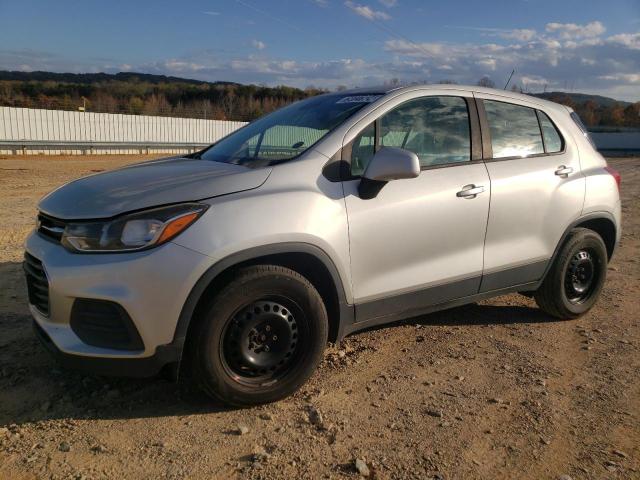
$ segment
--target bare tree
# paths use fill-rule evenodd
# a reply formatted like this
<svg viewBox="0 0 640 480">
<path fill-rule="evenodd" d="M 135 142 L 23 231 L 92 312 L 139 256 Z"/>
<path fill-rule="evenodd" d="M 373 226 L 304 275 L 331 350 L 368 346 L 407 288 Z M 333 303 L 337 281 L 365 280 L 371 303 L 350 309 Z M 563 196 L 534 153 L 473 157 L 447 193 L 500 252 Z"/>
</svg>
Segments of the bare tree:
<svg viewBox="0 0 640 480">
<path fill-rule="evenodd" d="M 493 88 L 495 87 L 495 82 L 489 77 L 485 75 L 477 82 L 477 85 L 482 87 Z"/>
<path fill-rule="evenodd" d="M 402 86 L 402 82 L 397 78 L 393 78 L 384 82 L 384 85 L 390 87 L 397 87 Z"/>
</svg>

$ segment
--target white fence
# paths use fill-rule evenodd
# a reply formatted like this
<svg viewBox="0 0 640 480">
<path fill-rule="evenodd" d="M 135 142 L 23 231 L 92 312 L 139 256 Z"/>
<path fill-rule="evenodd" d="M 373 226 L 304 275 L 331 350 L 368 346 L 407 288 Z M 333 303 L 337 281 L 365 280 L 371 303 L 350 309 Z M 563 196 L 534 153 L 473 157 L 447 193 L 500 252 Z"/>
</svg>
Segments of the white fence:
<svg viewBox="0 0 640 480">
<path fill-rule="evenodd" d="M 5 146 L 0 146 L 0 154 L 23 153 L 51 154 L 70 153 L 85 153 L 89 150 L 93 153 L 139 153 L 143 151 L 174 153 L 185 152 L 187 144 L 193 146 L 210 144 L 244 125 L 244 122 L 116 114 L 4 107 L 0 107 L 0 144 L 5 141 Z M 19 146 L 20 142 L 35 142 L 27 149 Z M 8 149 L 6 144 L 15 142 L 17 147 Z M 122 143 L 124 148 L 118 148 L 118 145 L 108 145 L 117 143 Z M 60 146 L 61 142 L 68 143 L 68 146 Z M 84 144 L 73 149 L 74 144 Z"/>
</svg>

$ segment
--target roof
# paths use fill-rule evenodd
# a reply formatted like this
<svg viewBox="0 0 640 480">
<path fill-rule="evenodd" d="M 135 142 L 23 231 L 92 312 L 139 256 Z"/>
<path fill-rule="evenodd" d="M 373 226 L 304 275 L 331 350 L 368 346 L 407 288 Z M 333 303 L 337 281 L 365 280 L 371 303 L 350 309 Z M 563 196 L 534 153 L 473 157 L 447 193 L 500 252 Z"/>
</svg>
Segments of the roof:
<svg viewBox="0 0 640 480">
<path fill-rule="evenodd" d="M 379 86 L 351 89 L 333 93 L 343 95 L 379 94 L 384 95 L 391 93 L 399 94 L 417 89 L 424 90 L 437 90 L 468 91 L 496 95 L 517 101 L 524 101 L 534 103 L 545 106 L 548 108 L 566 108 L 559 104 L 541 98 L 505 90 L 477 86 L 473 85 L 445 84 L 417 84 L 402 87 L 392 86 Z"/>
</svg>

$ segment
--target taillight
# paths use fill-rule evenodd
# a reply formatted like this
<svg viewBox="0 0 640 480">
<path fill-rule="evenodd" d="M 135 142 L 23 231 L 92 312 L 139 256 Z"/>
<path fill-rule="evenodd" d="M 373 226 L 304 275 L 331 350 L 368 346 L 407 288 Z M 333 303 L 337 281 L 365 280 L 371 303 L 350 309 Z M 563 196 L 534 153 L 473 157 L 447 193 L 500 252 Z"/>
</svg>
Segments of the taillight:
<svg viewBox="0 0 640 480">
<path fill-rule="evenodd" d="M 619 190 L 620 190 L 621 180 L 621 176 L 619 172 L 613 168 L 609 166 L 606 166 L 605 169 L 609 174 L 613 176 L 616 182 L 618 189 Z"/>
</svg>

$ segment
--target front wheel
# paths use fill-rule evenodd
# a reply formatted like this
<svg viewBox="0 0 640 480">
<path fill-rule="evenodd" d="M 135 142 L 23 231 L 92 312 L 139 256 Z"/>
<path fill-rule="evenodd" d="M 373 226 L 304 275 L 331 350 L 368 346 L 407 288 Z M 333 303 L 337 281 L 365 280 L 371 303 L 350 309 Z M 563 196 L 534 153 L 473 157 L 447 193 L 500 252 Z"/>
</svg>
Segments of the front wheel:
<svg viewBox="0 0 640 480">
<path fill-rule="evenodd" d="M 240 406 L 272 402 L 288 396 L 306 382 L 321 361 L 328 334 L 328 321 L 325 307 L 320 295 L 308 280 L 293 270 L 273 265 L 259 265 L 240 269 L 235 276 L 216 296 L 199 322 L 193 353 L 195 379 L 208 394 L 228 404 Z"/>
<path fill-rule="evenodd" d="M 583 228 L 577 228 L 571 231 L 568 238 L 558 254 L 551 268 L 540 287 L 534 294 L 536 302 L 541 309 L 552 316 L 563 319 L 569 319 L 576 318 L 591 309 L 597 300 L 605 282 L 608 258 L 605 244 L 600 236 L 594 231 Z"/>
</svg>

